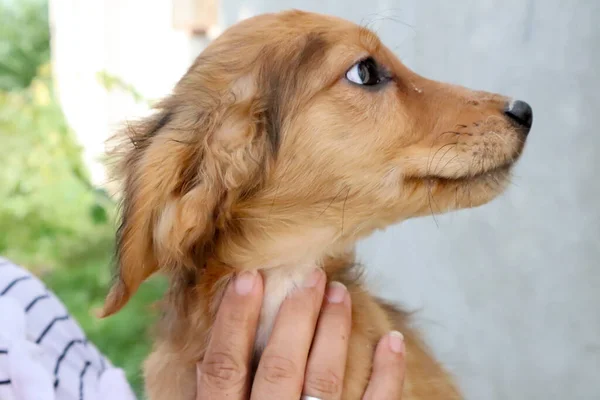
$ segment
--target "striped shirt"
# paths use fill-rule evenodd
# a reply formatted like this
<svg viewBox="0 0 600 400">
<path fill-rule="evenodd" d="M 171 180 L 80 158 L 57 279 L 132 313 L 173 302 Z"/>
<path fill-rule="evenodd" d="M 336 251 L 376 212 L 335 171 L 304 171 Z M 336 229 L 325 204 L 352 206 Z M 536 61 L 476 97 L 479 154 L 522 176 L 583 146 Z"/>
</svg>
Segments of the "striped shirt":
<svg viewBox="0 0 600 400">
<path fill-rule="evenodd" d="M 38 279 L 26 270 L 0 257 L 0 400 L 136 400 L 122 370 L 114 367 L 87 338 L 77 322 L 72 319 L 63 303 Z"/>
</svg>

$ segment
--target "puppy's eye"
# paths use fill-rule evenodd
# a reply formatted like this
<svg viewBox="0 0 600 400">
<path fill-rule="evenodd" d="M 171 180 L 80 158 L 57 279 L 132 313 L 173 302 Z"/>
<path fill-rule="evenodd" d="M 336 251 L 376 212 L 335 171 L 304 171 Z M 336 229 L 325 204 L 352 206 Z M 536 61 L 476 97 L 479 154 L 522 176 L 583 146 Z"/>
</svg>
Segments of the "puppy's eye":
<svg viewBox="0 0 600 400">
<path fill-rule="evenodd" d="M 373 86 L 381 83 L 387 79 L 384 75 L 383 77 L 377 64 L 373 58 L 369 57 L 353 65 L 346 73 L 346 78 L 353 83 L 366 86 Z"/>
</svg>

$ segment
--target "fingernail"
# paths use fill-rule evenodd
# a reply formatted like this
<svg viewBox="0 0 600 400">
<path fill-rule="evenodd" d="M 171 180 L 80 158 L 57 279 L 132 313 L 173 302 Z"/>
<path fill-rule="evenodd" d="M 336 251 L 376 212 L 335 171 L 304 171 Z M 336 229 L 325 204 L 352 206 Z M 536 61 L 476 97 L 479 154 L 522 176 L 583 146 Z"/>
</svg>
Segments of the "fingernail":
<svg viewBox="0 0 600 400">
<path fill-rule="evenodd" d="M 330 303 L 339 303 L 343 302 L 347 291 L 346 287 L 342 283 L 335 281 L 329 283 L 326 295 L 327 299 Z"/>
<path fill-rule="evenodd" d="M 305 280 L 304 283 L 304 287 L 306 288 L 310 288 L 315 287 L 320 280 L 322 276 L 322 271 L 318 268 L 311 272 Z"/>
<path fill-rule="evenodd" d="M 405 347 L 403 334 L 397 331 L 391 331 L 388 336 L 390 350 L 395 353 L 399 354 L 404 353 Z"/>
<path fill-rule="evenodd" d="M 243 296 L 249 294 L 252 290 L 255 284 L 256 280 L 256 271 L 244 271 L 239 275 L 235 278 L 235 282 L 234 284 L 236 293 Z"/>
</svg>

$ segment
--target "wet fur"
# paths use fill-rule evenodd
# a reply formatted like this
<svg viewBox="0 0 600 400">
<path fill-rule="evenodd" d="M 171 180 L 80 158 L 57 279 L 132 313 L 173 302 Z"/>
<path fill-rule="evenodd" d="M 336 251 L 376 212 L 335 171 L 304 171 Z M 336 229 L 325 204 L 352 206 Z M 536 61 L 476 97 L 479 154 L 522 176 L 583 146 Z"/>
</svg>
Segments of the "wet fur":
<svg viewBox="0 0 600 400">
<path fill-rule="evenodd" d="M 156 114 L 128 127 L 120 137 L 125 139 L 117 148 L 119 162 L 114 171 L 123 183 L 121 227 L 118 232 L 117 277 L 105 303 L 104 315 L 118 312 L 148 276 L 158 271 L 169 276 L 170 288 L 163 302 L 163 313 L 153 352 L 144 365 L 147 394 L 150 399 L 193 400 L 195 395 L 196 362 L 202 359 L 216 311 L 227 283 L 241 270 L 259 269 L 265 278 L 265 303 L 257 347 L 260 354 L 280 302 L 304 277 L 313 265 L 320 265 L 330 280 L 339 280 L 348 286 L 353 303 L 353 322 L 343 399 L 360 399 L 367 383 L 375 344 L 391 328 L 404 332 L 408 350 L 408 371 L 404 400 L 462 398 L 448 374 L 431 356 L 404 313 L 369 294 L 357 273 L 353 252 L 356 241 L 378 229 L 409 218 L 484 204 L 502 192 L 508 181 L 509 170 L 523 150 L 524 135 L 503 117 L 504 97 L 429 80 L 407 69 L 369 30 L 338 18 L 295 11 L 249 18 L 226 31 L 201 54 L 168 97 L 156 106 Z M 358 87 L 344 78 L 346 70 L 365 55 L 371 55 L 393 75 L 392 81 L 379 88 Z"/>
</svg>

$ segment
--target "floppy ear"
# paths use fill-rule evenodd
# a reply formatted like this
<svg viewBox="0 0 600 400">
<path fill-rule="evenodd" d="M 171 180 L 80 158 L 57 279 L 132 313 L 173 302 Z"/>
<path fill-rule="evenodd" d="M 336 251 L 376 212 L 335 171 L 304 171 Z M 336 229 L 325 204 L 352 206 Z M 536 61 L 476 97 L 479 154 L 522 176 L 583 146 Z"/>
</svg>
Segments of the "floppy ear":
<svg viewBox="0 0 600 400">
<path fill-rule="evenodd" d="M 224 230 L 229 222 L 230 207 L 240 196 L 248 196 L 263 184 L 269 166 L 277 152 L 285 116 L 294 114 L 309 71 L 323 57 L 326 41 L 319 35 L 298 38 L 295 46 L 281 46 L 278 42 L 267 48 L 249 33 L 223 35 L 209 46 L 175 87 L 174 94 L 158 105 L 158 113 L 127 130 L 127 144 L 116 170 L 116 175 L 123 182 L 122 219 L 117 235 L 117 278 L 107 297 L 102 315 L 107 316 L 121 309 L 144 280 L 158 270 L 173 274 L 184 271 L 193 272 L 205 264 L 205 254 L 212 244 L 216 230 Z M 244 49 L 244 57 L 240 56 L 240 49 Z"/>
<path fill-rule="evenodd" d="M 158 114 L 128 129 L 129 144 L 117 164 L 117 173 L 123 183 L 121 222 L 117 235 L 116 256 L 117 277 L 106 299 L 102 316 L 111 315 L 122 308 L 144 280 L 159 269 L 168 273 L 178 273 L 182 269 L 191 271 L 204 265 L 204 254 L 214 237 L 215 230 L 224 225 L 228 214 L 228 208 L 241 192 L 246 192 L 262 182 L 260 178 L 270 146 L 265 130 L 264 113 L 261 103 L 249 96 L 241 100 L 234 95 L 229 103 L 214 96 L 203 96 L 194 90 L 195 99 L 189 99 L 190 92 L 176 93 L 160 105 Z M 197 111 L 200 104 L 203 111 Z"/>
</svg>

